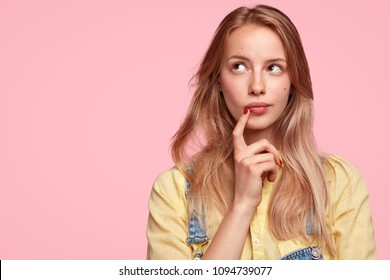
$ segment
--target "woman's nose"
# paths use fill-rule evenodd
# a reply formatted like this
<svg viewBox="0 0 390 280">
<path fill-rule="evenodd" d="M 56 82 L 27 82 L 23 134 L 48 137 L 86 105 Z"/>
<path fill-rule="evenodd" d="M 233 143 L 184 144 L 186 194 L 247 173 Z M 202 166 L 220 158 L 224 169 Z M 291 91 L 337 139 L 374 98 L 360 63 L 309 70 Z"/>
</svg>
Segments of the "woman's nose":
<svg viewBox="0 0 390 280">
<path fill-rule="evenodd" d="M 252 77 L 249 90 L 249 94 L 256 95 L 265 94 L 265 87 L 263 79 L 261 75 L 262 74 L 256 74 Z"/>
</svg>

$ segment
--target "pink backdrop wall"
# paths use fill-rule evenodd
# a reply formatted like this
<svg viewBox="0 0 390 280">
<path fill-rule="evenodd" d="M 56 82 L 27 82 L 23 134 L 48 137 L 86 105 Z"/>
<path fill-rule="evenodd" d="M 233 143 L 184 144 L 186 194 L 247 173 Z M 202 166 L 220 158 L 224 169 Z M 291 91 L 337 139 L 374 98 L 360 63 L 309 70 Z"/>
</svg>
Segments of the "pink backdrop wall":
<svg viewBox="0 0 390 280">
<path fill-rule="evenodd" d="M 260 1 L 166 1 L 84 1 L 14 0 L 0 1 L 0 259 L 144 259 L 146 250 L 147 201 L 152 183 L 158 174 L 173 165 L 168 150 L 170 141 L 185 113 L 190 97 L 188 82 L 203 54 L 218 23 L 231 10 L 242 5 L 252 6 Z M 276 6 L 288 14 L 300 31 L 311 69 L 315 93 L 315 129 L 319 146 L 325 151 L 345 157 L 359 168 L 368 184 L 378 247 L 378 259 L 390 259 L 390 230 L 388 226 L 390 188 L 388 175 L 389 143 L 389 72 L 390 58 L 388 1 L 269 1 L 260 2 Z"/>
</svg>

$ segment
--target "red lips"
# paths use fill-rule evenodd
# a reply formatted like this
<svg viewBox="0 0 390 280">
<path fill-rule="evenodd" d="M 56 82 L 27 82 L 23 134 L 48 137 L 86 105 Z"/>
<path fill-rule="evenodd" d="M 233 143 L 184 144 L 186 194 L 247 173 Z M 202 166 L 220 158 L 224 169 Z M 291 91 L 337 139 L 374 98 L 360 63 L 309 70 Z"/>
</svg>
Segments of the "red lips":
<svg viewBox="0 0 390 280">
<path fill-rule="evenodd" d="M 251 112 L 252 113 L 259 115 L 264 114 L 268 109 L 270 105 L 266 103 L 260 102 L 254 102 L 256 103 L 252 103 L 246 106 Z"/>
</svg>

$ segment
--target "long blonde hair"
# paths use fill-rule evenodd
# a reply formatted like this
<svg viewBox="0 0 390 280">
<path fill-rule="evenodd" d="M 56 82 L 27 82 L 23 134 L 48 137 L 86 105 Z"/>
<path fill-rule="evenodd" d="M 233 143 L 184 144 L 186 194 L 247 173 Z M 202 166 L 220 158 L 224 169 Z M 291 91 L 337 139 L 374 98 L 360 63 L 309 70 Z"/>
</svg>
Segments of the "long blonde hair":
<svg viewBox="0 0 390 280">
<path fill-rule="evenodd" d="M 326 246 L 331 254 L 335 254 L 335 245 L 325 220 L 329 202 L 326 173 L 329 163 L 317 149 L 312 131 L 312 118 L 313 94 L 309 68 L 299 34 L 291 20 L 283 13 L 275 8 L 264 5 L 258 5 L 253 8 L 241 7 L 228 14 L 222 21 L 218 27 L 195 76 L 195 91 L 185 119 L 174 136 L 171 148 L 172 156 L 176 165 L 190 182 L 189 206 L 190 212 L 197 206 L 205 209 L 216 208 L 221 214 L 225 214 L 233 201 L 234 189 L 232 132 L 236 123 L 226 105 L 218 85 L 218 78 L 227 37 L 235 30 L 249 24 L 255 24 L 269 28 L 277 34 L 284 45 L 291 84 L 290 98 L 284 112 L 274 125 L 274 145 L 282 153 L 284 164 L 282 175 L 274 189 L 270 200 L 268 213 L 271 231 L 277 239 L 284 240 L 304 237 L 308 214 L 312 219 L 312 230 L 322 246 Z M 197 141 L 201 144 L 195 154 L 189 154 L 188 147 Z"/>
</svg>

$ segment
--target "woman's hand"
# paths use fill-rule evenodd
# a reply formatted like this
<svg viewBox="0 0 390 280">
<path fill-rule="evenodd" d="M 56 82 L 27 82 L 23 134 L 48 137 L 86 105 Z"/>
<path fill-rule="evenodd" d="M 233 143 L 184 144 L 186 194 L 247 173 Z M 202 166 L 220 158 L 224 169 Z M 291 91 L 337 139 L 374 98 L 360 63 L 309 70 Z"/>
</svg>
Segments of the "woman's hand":
<svg viewBox="0 0 390 280">
<path fill-rule="evenodd" d="M 277 174 L 277 165 L 281 164 L 280 159 L 280 155 L 277 149 L 266 139 L 262 139 L 248 146 L 245 141 L 243 134 L 245 127 L 250 115 L 250 111 L 246 109 L 238 121 L 233 132 L 234 158 L 235 190 L 234 204 L 239 205 L 244 205 L 254 211 L 261 202 L 263 181 L 266 177 L 271 182 L 275 181 Z"/>
<path fill-rule="evenodd" d="M 247 110 L 238 121 L 233 132 L 235 185 L 235 197 L 232 205 L 225 216 L 210 245 L 204 255 L 202 259 L 240 259 L 242 251 L 249 228 L 250 223 L 254 212 L 261 201 L 263 178 L 267 177 L 269 181 L 275 181 L 277 174 L 277 164 L 279 164 L 279 153 L 276 148 L 265 139 L 260 140 L 248 146 L 245 142 L 243 134 L 246 124 L 249 118 L 249 110 Z"/>
</svg>

